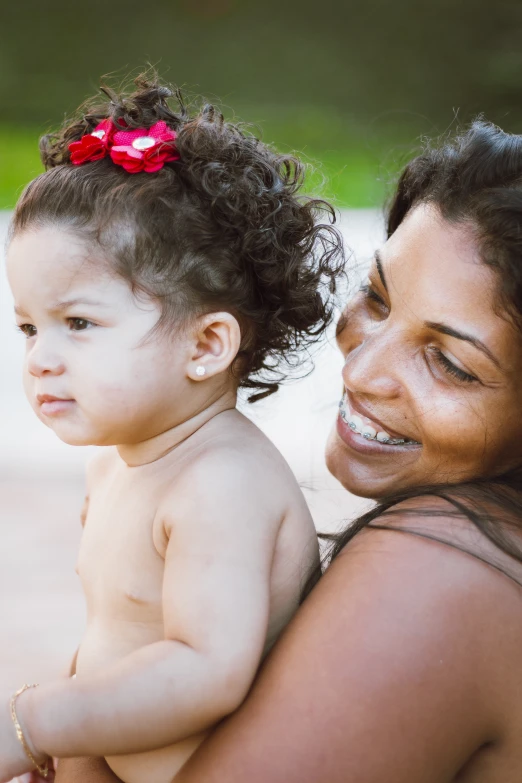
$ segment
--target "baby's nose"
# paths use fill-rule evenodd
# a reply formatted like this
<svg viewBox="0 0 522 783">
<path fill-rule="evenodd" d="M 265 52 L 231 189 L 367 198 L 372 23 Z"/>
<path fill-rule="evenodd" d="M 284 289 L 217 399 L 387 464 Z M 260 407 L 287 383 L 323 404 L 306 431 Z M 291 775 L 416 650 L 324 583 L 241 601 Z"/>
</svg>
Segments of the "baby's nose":
<svg viewBox="0 0 522 783">
<path fill-rule="evenodd" d="M 59 375 L 63 373 L 65 369 L 64 361 L 56 351 L 37 342 L 27 356 L 27 368 L 29 373 L 35 377 L 40 377 L 46 374 L 51 375 Z"/>
</svg>

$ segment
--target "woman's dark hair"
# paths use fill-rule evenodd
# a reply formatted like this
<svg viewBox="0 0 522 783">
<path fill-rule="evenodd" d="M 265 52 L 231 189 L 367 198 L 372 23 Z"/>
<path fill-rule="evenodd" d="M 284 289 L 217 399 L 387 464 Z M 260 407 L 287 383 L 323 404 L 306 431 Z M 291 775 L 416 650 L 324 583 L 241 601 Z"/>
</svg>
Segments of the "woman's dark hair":
<svg viewBox="0 0 522 783">
<path fill-rule="evenodd" d="M 190 113 L 179 91 L 161 84 L 154 73 L 136 78 L 133 92 L 118 94 L 105 86 L 102 90 L 108 100 L 92 100 L 83 106 L 75 119 L 66 122 L 60 131 L 43 137 L 39 145 L 46 172 L 27 185 L 15 209 L 10 236 L 33 226 L 62 226 L 103 248 L 116 274 L 128 281 L 134 291 L 155 298 L 162 306 L 159 328 L 220 308 L 237 316 L 243 338 L 233 369 L 240 386 L 253 391 L 250 402 L 272 393 L 293 368 L 303 366 L 302 350 L 319 340 L 331 320 L 336 284 L 343 272 L 344 260 L 341 235 L 333 226 L 335 210 L 326 202 L 301 196 L 305 168 L 298 158 L 276 152 L 240 126 L 227 122 L 212 104 Z M 176 144 L 181 160 L 168 163 L 155 174 L 130 174 L 107 158 L 74 166 L 70 161 L 69 144 L 92 132 L 100 121 L 108 117 L 117 124 L 123 120 L 129 130 L 149 127 L 162 120 L 177 134 Z"/>
<path fill-rule="evenodd" d="M 427 145 L 423 152 L 408 164 L 401 175 L 387 214 L 387 233 L 390 237 L 413 208 L 422 203 L 433 204 L 448 222 L 470 224 L 475 234 L 482 262 L 496 271 L 499 310 L 522 332 L 522 136 L 509 134 L 488 122 L 476 120 L 466 132 L 439 146 Z M 379 519 L 394 516 L 453 517 L 469 520 L 503 553 L 517 563 L 522 563 L 520 536 L 522 529 L 522 467 L 503 475 L 467 483 L 419 487 L 382 499 L 371 510 L 354 521 L 341 534 L 320 536 L 330 542 L 326 550 L 323 563 L 329 563 L 360 530 L 366 526 L 380 528 Z M 516 571 L 506 567 L 505 558 L 497 563 L 489 559 L 485 561 L 513 578 Z M 319 569 L 311 578 L 304 591 L 305 597 L 322 574 Z M 411 533 L 416 531 L 395 525 L 390 529 Z M 456 547 L 455 541 L 442 539 L 435 533 L 432 537 Z M 412 502 L 416 497 L 420 501 L 417 508 Z M 477 557 L 481 555 L 465 550 Z"/>
</svg>

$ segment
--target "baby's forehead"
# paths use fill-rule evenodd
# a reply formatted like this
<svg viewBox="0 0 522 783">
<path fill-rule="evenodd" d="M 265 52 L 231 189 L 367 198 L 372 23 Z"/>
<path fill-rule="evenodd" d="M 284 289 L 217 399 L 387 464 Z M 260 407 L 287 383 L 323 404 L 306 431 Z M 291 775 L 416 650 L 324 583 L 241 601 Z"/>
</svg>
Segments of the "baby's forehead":
<svg viewBox="0 0 522 783">
<path fill-rule="evenodd" d="M 60 271 L 75 272 L 87 271 L 90 266 L 91 275 L 95 269 L 98 273 L 104 269 L 109 272 L 108 260 L 104 258 L 102 253 L 75 233 L 67 230 L 50 227 L 28 228 L 14 235 L 11 240 L 7 249 L 7 258 L 9 266 L 22 266 L 26 268 L 31 267 L 34 272 Z"/>
<path fill-rule="evenodd" d="M 124 282 L 115 276 L 105 258 L 83 241 L 68 232 L 42 228 L 23 232 L 14 236 L 7 249 L 7 270 L 10 284 L 15 294 L 34 296 L 44 300 L 99 296 L 105 298 L 114 296 L 117 289 L 125 286 Z"/>
</svg>

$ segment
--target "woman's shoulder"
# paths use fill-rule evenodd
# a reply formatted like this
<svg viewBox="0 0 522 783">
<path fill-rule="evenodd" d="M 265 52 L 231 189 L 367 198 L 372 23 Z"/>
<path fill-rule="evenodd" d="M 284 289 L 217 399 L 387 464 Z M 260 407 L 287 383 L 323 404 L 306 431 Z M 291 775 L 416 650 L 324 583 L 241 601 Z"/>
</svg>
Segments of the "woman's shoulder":
<svg viewBox="0 0 522 783">
<path fill-rule="evenodd" d="M 338 634 L 350 634 L 350 627 L 359 625 L 390 651 L 395 650 L 403 665 L 409 669 L 432 663 L 440 652 L 441 665 L 448 662 L 448 651 L 455 672 L 475 672 L 476 679 L 485 682 L 497 678 L 489 664 L 496 660 L 502 672 L 501 679 L 518 665 L 519 651 L 522 645 L 522 564 L 504 551 L 465 515 L 457 513 L 451 499 L 422 495 L 399 502 L 393 508 L 393 513 L 382 513 L 364 527 L 339 551 L 313 594 L 313 600 L 322 603 L 322 613 L 330 613 L 332 621 L 338 611 L 349 611 L 350 623 L 338 625 Z M 522 544 L 519 532 L 512 529 L 502 534 L 509 543 Z M 484 676 L 484 661 L 488 661 L 488 676 Z"/>
<path fill-rule="evenodd" d="M 209 745 L 208 756 L 221 771 L 237 771 L 238 742 L 244 747 L 249 780 L 324 780 L 369 779 L 441 781 L 453 779 L 464 763 L 483 745 L 499 743 L 522 728 L 520 651 L 522 644 L 522 588 L 498 570 L 456 546 L 430 538 L 433 524 L 453 543 L 475 541 L 472 529 L 458 532 L 461 538 L 452 538 L 455 520 L 442 501 L 436 501 L 435 516 L 417 513 L 407 500 L 385 523 L 377 514 L 374 527 L 365 527 L 344 546 L 306 600 L 271 655 L 252 694 L 238 714 Z M 278 747 L 277 754 L 256 753 L 257 745 Z M 218 780 L 210 775 L 197 780 Z"/>
<path fill-rule="evenodd" d="M 443 492 L 424 492 L 385 503 L 356 522 L 353 529 L 348 528 L 344 535 L 339 536 L 331 560 L 331 568 L 352 569 L 354 562 L 372 563 L 379 574 L 377 581 L 412 580 L 416 584 L 455 601 L 466 600 L 470 606 L 470 594 L 479 595 L 486 586 L 489 596 L 500 591 L 505 601 L 508 593 L 513 596 L 517 607 L 522 608 L 522 525 L 512 512 L 515 506 L 508 507 L 487 487 L 485 493 L 471 491 L 466 486 L 450 488 Z M 446 596 L 444 587 L 448 584 L 453 585 L 450 594 Z M 372 571 L 371 567 L 364 578 L 369 578 Z"/>
<path fill-rule="evenodd" d="M 335 572 L 342 574 L 342 581 L 363 583 L 370 592 L 391 588 L 390 600 L 396 600 L 416 587 L 414 599 L 419 601 L 423 596 L 442 601 L 448 605 L 465 601 L 469 610 L 478 596 L 482 614 L 486 608 L 487 600 L 480 594 L 486 589 L 489 596 L 502 595 L 503 601 L 511 594 L 521 612 L 521 630 L 522 626 L 522 563 L 502 549 L 466 516 L 455 512 L 455 507 L 445 498 L 421 495 L 401 501 L 381 514 L 375 516 L 348 540 L 333 559 L 322 581 L 326 580 Z M 522 533 L 512 528 L 502 534 L 509 543 L 522 549 Z"/>
<path fill-rule="evenodd" d="M 522 582 L 522 564 L 515 563 L 467 519 L 460 519 L 445 513 L 444 502 L 430 503 L 429 499 L 417 501 L 406 501 L 397 507 L 394 514 L 377 517 L 348 541 L 329 566 L 323 580 L 334 571 L 342 572 L 343 580 L 364 582 L 368 588 L 379 592 L 385 588 L 391 588 L 390 598 L 396 600 L 416 587 L 414 599 L 418 600 L 429 595 L 449 605 L 465 601 L 470 610 L 473 597 L 487 589 L 490 595 L 499 590 L 505 599 L 506 593 L 514 595 L 522 610 L 522 587 L 517 578 Z"/>
<path fill-rule="evenodd" d="M 310 619 L 302 628 L 301 644 L 320 633 L 326 650 L 334 643 L 339 678 L 346 663 L 372 680 L 386 670 L 385 678 L 417 691 L 417 687 L 423 682 L 423 699 L 427 710 L 444 692 L 448 699 L 453 689 L 469 702 L 473 694 L 487 706 L 484 717 L 486 723 L 494 713 L 507 717 L 521 710 L 511 699 L 522 683 L 518 653 L 522 647 L 522 586 L 506 572 L 512 565 L 472 524 L 454 517 L 443 500 L 433 502 L 427 499 L 404 502 L 393 516 L 376 519 L 373 525 L 363 528 L 342 550 L 303 605 L 303 622 L 308 611 Z M 420 510 L 438 511 L 436 515 L 416 512 Z M 513 570 L 522 582 L 522 568 Z"/>
<path fill-rule="evenodd" d="M 515 487 L 491 483 L 465 484 L 423 491 L 393 502 L 385 503 L 383 508 L 375 510 L 357 534 L 374 534 L 378 531 L 398 536 L 402 543 L 398 543 L 399 550 L 409 547 L 408 540 L 413 538 L 432 544 L 426 549 L 419 547 L 429 557 L 442 558 L 450 566 L 453 562 L 461 571 L 464 565 L 458 554 L 468 557 L 468 564 L 478 578 L 489 580 L 500 574 L 522 587 L 522 495 Z M 451 558 L 448 549 L 452 550 L 458 556 Z"/>
</svg>

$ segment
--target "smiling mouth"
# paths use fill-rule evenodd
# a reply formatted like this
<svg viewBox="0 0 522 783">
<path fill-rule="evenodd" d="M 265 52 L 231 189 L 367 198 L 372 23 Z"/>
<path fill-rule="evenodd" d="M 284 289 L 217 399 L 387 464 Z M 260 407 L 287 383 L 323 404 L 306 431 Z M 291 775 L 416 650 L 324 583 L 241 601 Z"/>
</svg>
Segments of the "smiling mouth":
<svg viewBox="0 0 522 783">
<path fill-rule="evenodd" d="M 346 392 L 345 392 L 339 405 L 339 410 L 341 418 L 354 433 L 369 441 L 376 441 L 384 445 L 395 446 L 419 446 L 420 442 L 404 437 L 398 437 L 392 436 L 369 419 L 351 411 Z"/>
</svg>

